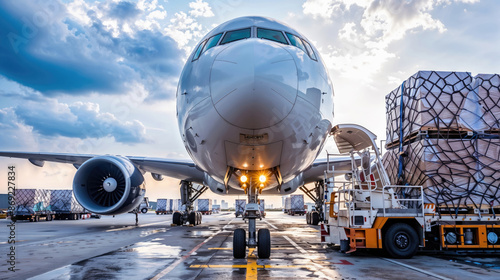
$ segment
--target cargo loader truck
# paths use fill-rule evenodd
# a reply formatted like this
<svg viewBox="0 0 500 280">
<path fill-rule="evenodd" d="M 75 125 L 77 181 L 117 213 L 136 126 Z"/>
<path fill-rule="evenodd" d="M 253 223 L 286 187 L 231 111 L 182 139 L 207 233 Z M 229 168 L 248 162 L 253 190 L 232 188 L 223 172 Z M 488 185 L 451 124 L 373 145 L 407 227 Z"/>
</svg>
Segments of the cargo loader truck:
<svg viewBox="0 0 500 280">
<path fill-rule="evenodd" d="M 340 245 L 340 250 L 347 253 L 365 249 L 384 249 L 391 258 L 410 258 L 420 250 L 457 250 L 466 251 L 473 250 L 500 252 L 500 209 L 492 207 L 479 209 L 466 205 L 453 207 L 434 204 L 421 186 L 403 185 L 392 185 L 382 162 L 382 158 L 376 144 L 376 136 L 365 128 L 358 125 L 347 124 L 334 126 L 331 133 L 334 138 L 340 154 L 336 155 L 328 154 L 328 163 L 325 172 L 326 199 L 325 204 L 326 219 L 321 225 L 321 242 Z M 351 157 L 352 171 L 335 171 L 330 163 L 331 158 L 342 155 Z"/>
</svg>

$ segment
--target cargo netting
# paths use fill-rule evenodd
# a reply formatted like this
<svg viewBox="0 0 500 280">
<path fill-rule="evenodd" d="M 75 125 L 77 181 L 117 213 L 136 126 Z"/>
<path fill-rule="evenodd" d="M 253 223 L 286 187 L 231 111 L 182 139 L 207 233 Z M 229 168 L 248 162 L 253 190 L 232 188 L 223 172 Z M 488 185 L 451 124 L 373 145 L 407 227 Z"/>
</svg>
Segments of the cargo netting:
<svg viewBox="0 0 500 280">
<path fill-rule="evenodd" d="M 37 213 L 41 213 L 47 210 L 50 198 L 50 190 L 34 189 L 16 189 L 15 194 L 16 207 L 13 215 L 25 215 Z"/>
<path fill-rule="evenodd" d="M 73 195 L 73 190 L 52 190 L 50 194 L 50 202 L 48 208 L 49 210 L 54 211 L 60 213 L 80 213 L 84 212 L 84 208 L 80 205 Z"/>
<path fill-rule="evenodd" d="M 386 96 L 387 124 L 387 151 L 384 155 L 383 162 L 392 184 L 403 185 L 423 185 L 426 201 L 439 207 L 453 209 L 460 207 L 471 207 L 481 209 L 500 206 L 500 141 L 499 137 L 500 119 L 500 76 L 496 74 L 480 74 L 475 77 L 466 72 L 447 72 L 421 71 L 412 76 L 396 89 Z M 417 197 L 415 193 L 404 193 L 402 188 L 398 194 L 404 197 Z"/>
</svg>

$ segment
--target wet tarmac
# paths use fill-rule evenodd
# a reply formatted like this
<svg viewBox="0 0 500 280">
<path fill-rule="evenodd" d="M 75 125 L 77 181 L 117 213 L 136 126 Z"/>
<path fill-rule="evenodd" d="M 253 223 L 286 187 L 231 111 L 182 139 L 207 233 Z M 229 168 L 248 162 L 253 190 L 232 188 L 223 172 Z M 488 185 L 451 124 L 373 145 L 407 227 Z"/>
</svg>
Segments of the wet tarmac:
<svg viewBox="0 0 500 280">
<path fill-rule="evenodd" d="M 171 215 L 156 215 L 152 213 L 140 215 L 140 226 L 134 226 L 134 216 L 130 214 L 111 217 L 73 221 L 57 221 L 32 223 L 20 221 L 16 223 L 15 272 L 9 271 L 10 265 L 2 261 L 0 279 L 304 279 L 308 278 L 321 279 L 500 279 L 500 258 L 496 256 L 477 256 L 461 255 L 451 256 L 420 254 L 409 260 L 390 260 L 375 252 L 369 252 L 346 255 L 333 248 L 319 243 L 319 226 L 306 225 L 304 216 L 289 216 L 279 212 L 268 212 L 266 219 L 257 222 L 257 228 L 267 228 L 271 229 L 272 251 L 270 259 L 258 259 L 256 250 L 250 249 L 246 259 L 232 259 L 232 233 L 235 228 L 247 228 L 247 224 L 240 218 L 235 218 L 232 212 L 203 216 L 203 224 L 196 226 L 171 226 Z M 0 220 L 1 247 L 3 260 L 10 251 L 8 220 Z"/>
</svg>

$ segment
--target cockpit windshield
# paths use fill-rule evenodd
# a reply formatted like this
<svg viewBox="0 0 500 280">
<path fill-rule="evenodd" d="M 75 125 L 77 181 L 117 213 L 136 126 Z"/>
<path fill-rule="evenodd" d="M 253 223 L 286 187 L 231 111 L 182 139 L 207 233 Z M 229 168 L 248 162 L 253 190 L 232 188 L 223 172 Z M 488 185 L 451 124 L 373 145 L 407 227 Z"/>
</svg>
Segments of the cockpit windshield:
<svg viewBox="0 0 500 280">
<path fill-rule="evenodd" d="M 208 40 L 203 50 L 203 52 L 204 52 L 213 47 L 216 46 L 219 40 L 222 35 L 222 33 L 221 33 L 214 36 L 209 39 Z"/>
<path fill-rule="evenodd" d="M 250 38 L 251 34 L 251 30 L 250 28 L 247 28 L 243 29 L 231 31 L 226 32 L 220 44 L 224 44 L 235 41 L 243 39 Z"/>
<path fill-rule="evenodd" d="M 314 51 L 310 45 L 307 41 L 303 40 L 303 42 L 308 52 L 310 57 L 312 58 L 310 59 L 317 60 L 317 58 L 314 52 Z"/>
<path fill-rule="evenodd" d="M 280 31 L 267 29 L 261 28 L 257 28 L 257 37 L 277 42 L 284 44 L 288 44 L 282 32 Z"/>
<path fill-rule="evenodd" d="M 292 45 L 297 47 L 302 50 L 307 54 L 306 48 L 305 47 L 302 42 L 300 38 L 292 34 L 288 33 L 286 33 L 287 36 L 291 44 Z"/>
</svg>

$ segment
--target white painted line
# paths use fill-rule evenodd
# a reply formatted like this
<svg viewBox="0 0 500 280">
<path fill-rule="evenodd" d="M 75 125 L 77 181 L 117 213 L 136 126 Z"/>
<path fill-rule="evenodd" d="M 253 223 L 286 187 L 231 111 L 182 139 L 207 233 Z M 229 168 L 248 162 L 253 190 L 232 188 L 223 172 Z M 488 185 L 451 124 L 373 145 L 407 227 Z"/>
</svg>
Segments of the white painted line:
<svg viewBox="0 0 500 280">
<path fill-rule="evenodd" d="M 442 276 L 426 271 L 409 265 L 393 260 L 392 259 L 382 258 L 382 259 L 407 268 L 410 269 L 414 270 L 421 273 L 434 277 L 438 279 L 446 280 L 450 280 L 452 279 Z"/>
<path fill-rule="evenodd" d="M 276 230 L 278 230 L 278 228 L 266 220 L 263 221 L 265 222 L 270 226 Z"/>
<path fill-rule="evenodd" d="M 303 254 L 307 254 L 307 251 L 302 248 L 296 243 L 287 236 L 282 236 L 299 251 Z"/>
<path fill-rule="evenodd" d="M 149 226 L 153 225 L 166 223 L 170 223 L 170 221 L 162 221 L 164 222 L 160 222 L 145 224 L 137 226 L 128 226 L 121 228 L 106 230 L 106 232 L 112 232 L 116 231 L 127 230 L 137 228 Z"/>
<path fill-rule="evenodd" d="M 178 265 L 183 261 L 185 260 L 194 253 L 203 245 L 213 238 L 213 237 L 222 232 L 222 229 L 214 233 L 209 237 L 192 249 L 188 254 L 183 256 L 170 265 L 155 276 L 149 280 L 159 280 L 170 272 Z M 230 224 L 234 219 L 233 218 L 226 226 Z"/>
</svg>

